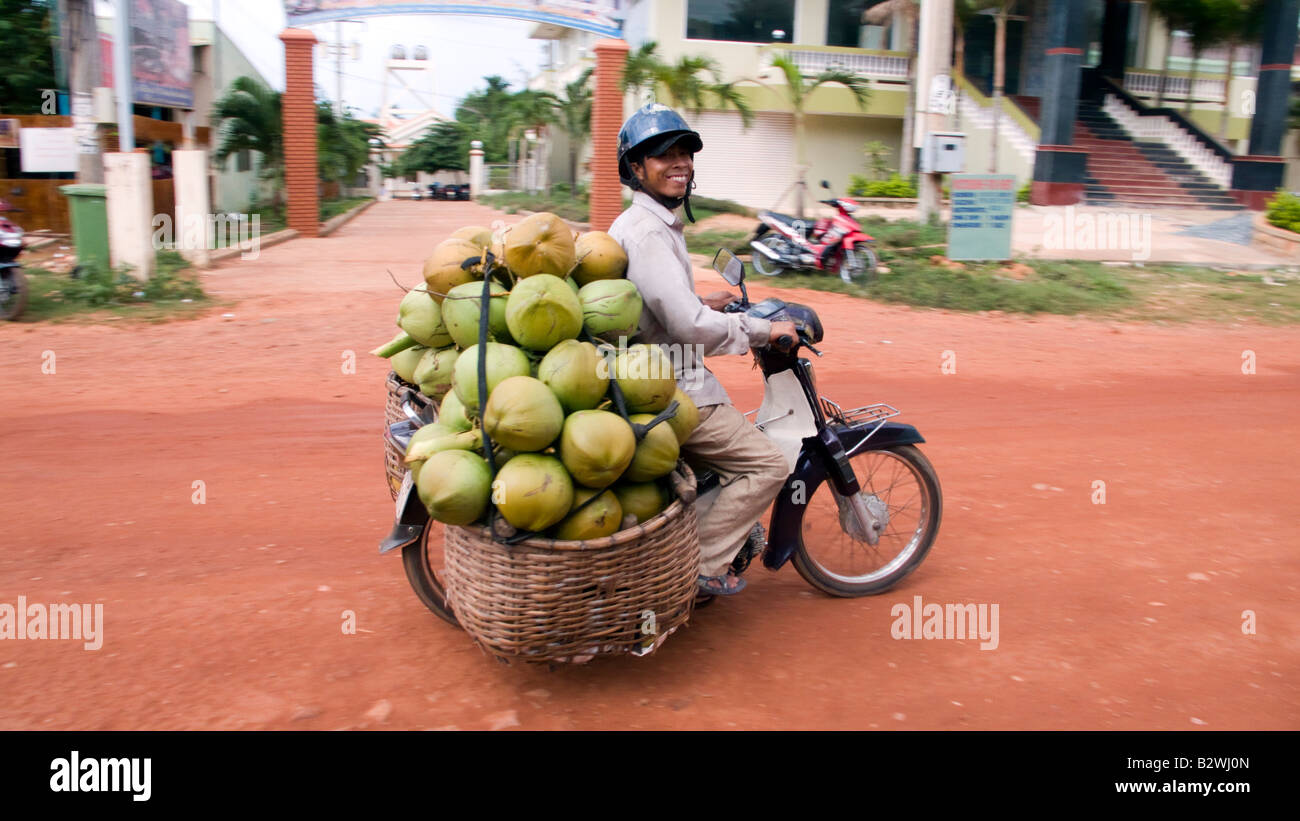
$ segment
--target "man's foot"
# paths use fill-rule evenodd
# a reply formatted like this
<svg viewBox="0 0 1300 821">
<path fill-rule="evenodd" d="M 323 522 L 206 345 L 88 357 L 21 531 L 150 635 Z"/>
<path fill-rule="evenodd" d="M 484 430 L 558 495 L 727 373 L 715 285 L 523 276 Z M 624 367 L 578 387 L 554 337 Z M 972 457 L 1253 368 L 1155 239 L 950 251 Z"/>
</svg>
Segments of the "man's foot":
<svg viewBox="0 0 1300 821">
<path fill-rule="evenodd" d="M 699 576 L 697 583 L 701 593 L 707 595 L 719 595 L 723 596 L 734 595 L 745 589 L 748 582 L 730 572 L 723 576 Z"/>
</svg>

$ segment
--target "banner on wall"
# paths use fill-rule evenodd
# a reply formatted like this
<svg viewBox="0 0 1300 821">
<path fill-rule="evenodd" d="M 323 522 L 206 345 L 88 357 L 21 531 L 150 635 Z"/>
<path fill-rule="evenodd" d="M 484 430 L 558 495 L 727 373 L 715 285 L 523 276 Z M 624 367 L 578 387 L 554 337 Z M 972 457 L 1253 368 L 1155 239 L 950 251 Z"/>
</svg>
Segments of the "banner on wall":
<svg viewBox="0 0 1300 821">
<path fill-rule="evenodd" d="M 187 7 L 178 0 L 131 0 L 131 56 L 134 103 L 180 108 L 193 107 L 192 76 L 193 70 Z"/>
</svg>

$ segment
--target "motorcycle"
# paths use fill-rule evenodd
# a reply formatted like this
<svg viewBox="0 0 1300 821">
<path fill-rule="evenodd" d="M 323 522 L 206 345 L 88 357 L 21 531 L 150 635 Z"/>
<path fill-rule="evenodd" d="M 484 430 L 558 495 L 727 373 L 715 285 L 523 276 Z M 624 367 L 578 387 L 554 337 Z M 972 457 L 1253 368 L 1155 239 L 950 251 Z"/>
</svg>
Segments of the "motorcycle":
<svg viewBox="0 0 1300 821">
<path fill-rule="evenodd" d="M 847 283 L 872 277 L 879 262 L 872 246 L 874 240 L 851 215 L 857 208 L 857 204 L 846 198 L 830 198 L 818 201 L 837 210 L 835 217 L 817 219 L 810 227 L 807 221 L 770 211 L 761 211 L 758 215 L 760 222 L 749 242 L 755 271 L 766 276 L 777 276 L 784 270 L 809 268 L 819 271 L 834 271 Z M 829 190 L 829 183 L 822 179 L 821 186 Z"/>
<path fill-rule="evenodd" d="M 16 320 L 24 311 L 28 298 L 27 283 L 20 264 L 16 261 L 23 249 L 24 230 L 3 216 L 4 211 L 10 210 L 8 204 L 0 199 L 0 320 Z"/>
<path fill-rule="evenodd" d="M 765 398 L 756 413 L 755 425 L 784 453 L 791 471 L 773 506 L 766 535 L 758 525 L 732 563 L 733 572 L 743 573 L 757 557 L 772 572 L 789 563 L 811 586 L 836 597 L 855 597 L 883 593 L 898 584 L 921 564 L 935 542 L 942 516 L 942 493 L 936 472 L 917 446 L 925 441 L 915 427 L 890 420 L 901 412 L 882 403 L 847 409 L 819 394 L 811 360 L 798 355 L 802 348 L 821 357 L 816 345 L 824 340 L 821 322 L 811 307 L 770 298 L 751 305 L 744 287 L 744 264 L 725 248 L 716 255 L 713 265 L 729 284 L 740 287 L 741 298 L 724 307 L 724 312 L 743 312 L 763 319 L 792 321 L 798 335 L 752 352 L 765 379 Z M 411 484 L 409 471 L 396 499 L 396 520 L 388 537 L 380 543 L 380 554 L 400 549 L 407 578 L 419 599 L 435 614 L 452 624 L 459 623 L 447 600 L 440 540 L 433 538 L 432 521 Z M 415 429 L 432 421 L 433 408 L 408 394 L 399 399 L 406 418 L 389 426 L 386 436 L 389 452 L 404 452 Z M 710 470 L 697 471 L 697 509 L 707 509 L 720 491 L 719 477 Z"/>
</svg>

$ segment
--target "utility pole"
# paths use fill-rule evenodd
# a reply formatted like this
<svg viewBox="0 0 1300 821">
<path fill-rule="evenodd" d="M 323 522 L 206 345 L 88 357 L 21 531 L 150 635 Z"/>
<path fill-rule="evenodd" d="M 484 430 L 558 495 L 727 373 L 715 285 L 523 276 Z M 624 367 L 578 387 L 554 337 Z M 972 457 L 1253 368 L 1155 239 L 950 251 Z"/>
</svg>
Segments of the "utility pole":
<svg viewBox="0 0 1300 821">
<path fill-rule="evenodd" d="M 921 39 L 917 62 L 919 67 L 917 85 L 920 90 L 918 97 L 925 105 L 917 107 L 925 112 L 921 137 L 924 144 L 928 142 L 932 133 L 944 130 L 950 106 L 955 98 L 951 93 L 951 53 L 954 6 L 952 0 L 931 0 L 922 4 L 920 19 Z M 921 219 L 927 220 L 940 210 L 942 174 L 923 170 L 919 177 L 918 203 Z"/>
<path fill-rule="evenodd" d="M 130 22 L 130 0 L 114 0 L 114 31 L 113 46 L 114 84 L 117 101 L 117 113 L 119 136 L 119 151 L 123 153 L 133 152 L 135 147 L 132 113 L 132 80 L 130 51 L 131 45 Z"/>
<path fill-rule="evenodd" d="M 94 116 L 94 90 L 100 83 L 101 76 L 99 39 L 93 9 L 93 0 L 59 0 L 60 38 L 64 64 L 67 68 L 70 112 L 79 137 L 78 157 L 79 163 L 77 179 L 82 183 L 104 183 L 104 176 L 99 137 L 99 129 Z"/>
<path fill-rule="evenodd" d="M 335 109 L 337 118 L 342 120 L 344 115 L 343 100 L 343 81 L 342 64 L 343 54 L 342 21 L 336 21 L 335 30 L 336 39 L 333 48 L 335 53 L 336 69 L 336 100 Z"/>
</svg>

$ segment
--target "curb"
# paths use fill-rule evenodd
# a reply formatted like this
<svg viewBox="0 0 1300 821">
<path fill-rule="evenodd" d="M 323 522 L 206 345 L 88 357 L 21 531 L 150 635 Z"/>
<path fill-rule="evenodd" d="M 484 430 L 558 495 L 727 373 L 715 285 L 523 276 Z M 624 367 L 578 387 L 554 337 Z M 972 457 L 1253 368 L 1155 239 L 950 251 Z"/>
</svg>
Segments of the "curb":
<svg viewBox="0 0 1300 821">
<path fill-rule="evenodd" d="M 300 233 L 294 229 L 286 229 L 268 235 L 259 240 L 258 249 L 260 253 L 261 248 L 274 246 L 298 237 Z M 247 252 L 236 247 L 211 251 L 209 255 L 209 265 L 235 257 Z"/>
</svg>

